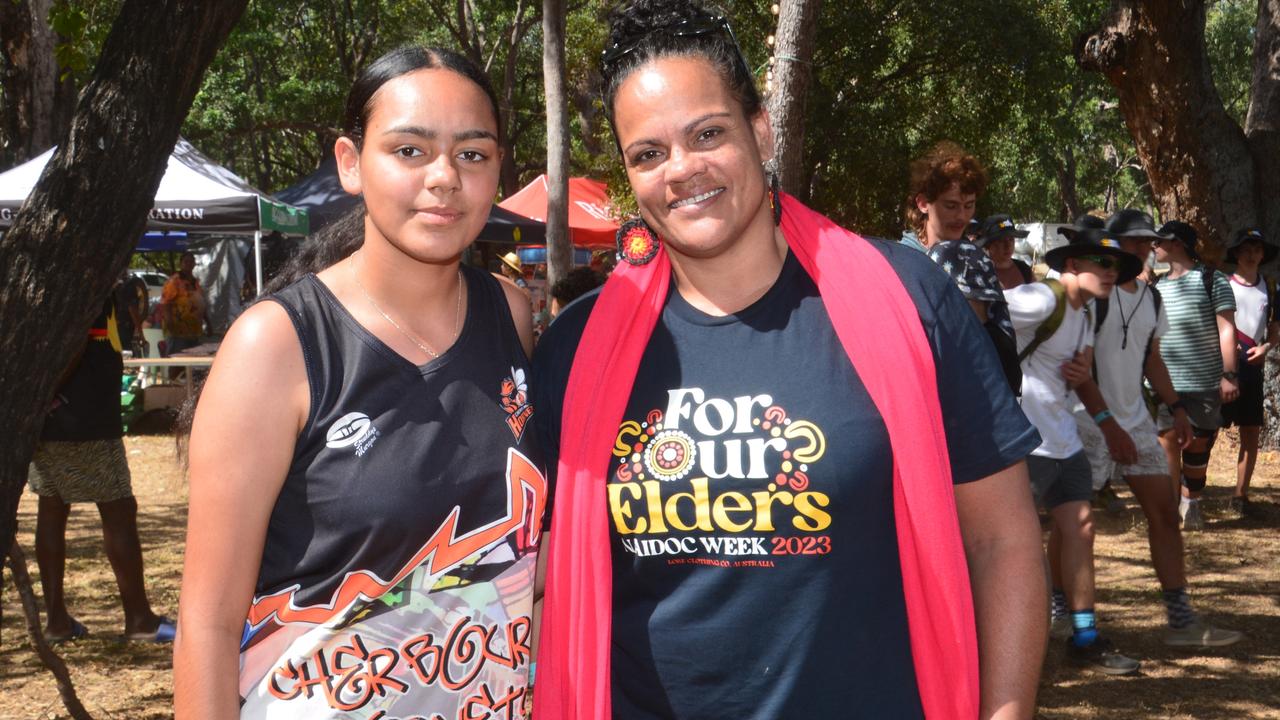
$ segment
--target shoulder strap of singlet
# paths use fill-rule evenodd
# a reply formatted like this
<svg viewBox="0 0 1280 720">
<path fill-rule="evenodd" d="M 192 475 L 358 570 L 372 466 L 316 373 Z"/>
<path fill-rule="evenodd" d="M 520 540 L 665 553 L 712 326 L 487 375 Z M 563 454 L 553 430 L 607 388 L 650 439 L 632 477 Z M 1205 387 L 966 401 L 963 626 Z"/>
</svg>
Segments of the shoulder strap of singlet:
<svg viewBox="0 0 1280 720">
<path fill-rule="evenodd" d="M 328 301 L 318 287 L 320 281 L 313 273 L 270 295 L 264 296 L 261 300 L 274 302 L 284 309 L 294 328 L 302 351 L 309 389 L 309 415 L 300 434 L 305 434 L 310 428 L 321 406 L 325 385 L 322 367 L 322 344 L 315 325 L 320 321 L 320 307 Z"/>
<path fill-rule="evenodd" d="M 462 265 L 464 274 L 473 276 L 477 281 L 468 287 L 480 287 L 484 296 L 484 302 L 491 306 L 492 319 L 498 323 L 499 335 L 505 343 L 511 346 L 514 352 L 523 353 L 523 348 L 505 291 L 500 280 L 485 270 L 467 265 Z"/>
<path fill-rule="evenodd" d="M 1065 288 L 1060 281 L 1052 278 L 1047 278 L 1040 282 L 1050 288 L 1054 296 L 1055 304 L 1053 311 L 1040 326 L 1038 326 L 1031 341 L 1019 354 L 1019 362 L 1023 361 L 1028 357 L 1042 344 L 1055 334 L 1062 324 L 1066 312 Z"/>
</svg>

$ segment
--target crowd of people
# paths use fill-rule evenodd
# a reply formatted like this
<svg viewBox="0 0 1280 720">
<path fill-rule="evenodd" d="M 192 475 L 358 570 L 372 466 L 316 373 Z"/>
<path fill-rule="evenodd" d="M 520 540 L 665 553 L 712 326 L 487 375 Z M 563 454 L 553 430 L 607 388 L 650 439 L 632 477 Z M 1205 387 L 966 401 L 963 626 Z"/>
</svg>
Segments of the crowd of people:
<svg viewBox="0 0 1280 720">
<path fill-rule="evenodd" d="M 1016 348 L 1017 372 L 1009 379 L 1020 391 L 1020 408 L 1036 427 L 1042 441 L 1027 459 L 1033 492 L 1050 517 L 1048 552 L 1052 592 L 1051 634 L 1067 640 L 1068 656 L 1081 664 L 1118 676 L 1138 671 L 1141 663 L 1120 653 L 1098 630 L 1095 608 L 1092 504 L 1105 504 L 1110 483 L 1126 482 L 1145 515 L 1153 565 L 1168 617 L 1162 640 L 1170 646 L 1222 647 L 1239 642 L 1242 634 L 1207 623 L 1191 606 L 1183 556 L 1182 532 L 1205 528 L 1200 504 L 1211 450 L 1223 424 L 1239 425 L 1241 438 L 1236 491 L 1230 506 L 1240 516 L 1256 515 L 1247 495 L 1263 420 L 1263 365 L 1280 329 L 1275 313 L 1276 292 L 1258 270 L 1278 251 L 1256 228 L 1241 229 L 1227 246 L 1226 259 L 1235 268 L 1230 276 L 1203 263 L 1197 253 L 1198 235 L 1190 225 L 1172 219 L 1157 228 L 1150 214 L 1127 208 L 1106 217 L 1086 215 L 1059 230 L 1068 242 L 1046 253 L 1047 277 L 1037 281 L 1030 265 L 1012 256 L 1016 241 L 1029 235 L 1004 214 L 969 222 L 986 180 L 978 161 L 953 145 L 942 145 L 916 165 L 915 192 L 908 214 L 917 231 L 902 242 L 925 252 L 945 269 L 984 322 L 1008 323 L 1010 342 L 993 341 L 998 353 Z M 1156 275 L 1156 266 L 1167 265 L 1167 273 Z"/>
<path fill-rule="evenodd" d="M 1236 508 L 1245 515 L 1261 420 L 1261 368 L 1277 337 L 1274 290 L 1258 270 L 1276 254 L 1257 229 L 1242 230 L 1230 245 L 1231 277 L 1200 263 L 1194 229 L 1131 210 L 1076 220 L 1039 272 L 1013 255 L 1023 231 L 1005 214 L 972 221 L 988 178 L 978 159 L 943 144 L 913 166 L 903 241 L 868 240 L 841 228 L 778 187 L 770 119 L 727 19 L 689 0 L 630 0 L 613 11 L 601 64 L 602 100 L 640 214 L 619 229 L 616 269 L 579 268 L 551 288 L 553 321 L 534 346 L 534 317 L 515 252 L 492 274 L 460 261 L 483 227 L 499 181 L 503 127 L 494 88 L 474 62 L 448 48 L 405 46 L 370 63 L 351 88 L 335 153 L 343 188 L 364 201 L 306 245 L 224 338 L 190 426 L 190 513 L 174 661 L 178 718 L 788 718 L 1031 718 L 1048 638 L 1059 638 L 1073 663 L 1113 675 L 1141 667 L 1100 632 L 1097 620 L 1092 502 L 1102 488 L 1125 482 L 1146 516 L 1152 561 L 1168 618 L 1162 639 L 1170 646 L 1213 648 L 1240 642 L 1241 634 L 1210 623 L 1191 604 L 1181 532 L 1205 527 L 1200 506 L 1209 454 L 1224 417 L 1242 428 Z M 185 275 L 175 281 L 174 298 L 192 290 Z M 1036 507 L 1049 517 L 1047 552 Z"/>
</svg>

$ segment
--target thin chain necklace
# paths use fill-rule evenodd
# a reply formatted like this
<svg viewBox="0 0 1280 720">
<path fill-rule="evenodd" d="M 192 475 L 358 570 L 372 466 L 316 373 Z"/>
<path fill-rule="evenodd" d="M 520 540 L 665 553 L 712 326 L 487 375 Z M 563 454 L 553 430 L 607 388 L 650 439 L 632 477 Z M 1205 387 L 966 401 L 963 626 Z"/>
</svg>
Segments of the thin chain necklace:
<svg viewBox="0 0 1280 720">
<path fill-rule="evenodd" d="M 404 328 L 379 306 L 361 282 L 358 275 L 356 264 L 351 264 L 353 280 L 371 306 L 390 324 L 406 338 L 432 358 L 439 358 L 440 354 L 433 350 L 424 342 Z M 458 338 L 460 331 L 462 292 L 463 279 L 460 267 L 458 273 L 458 289 L 455 314 L 455 323 L 450 344 Z M 362 255 L 359 263 L 364 264 Z M 356 251 L 355 255 L 359 255 L 361 251 Z"/>
</svg>

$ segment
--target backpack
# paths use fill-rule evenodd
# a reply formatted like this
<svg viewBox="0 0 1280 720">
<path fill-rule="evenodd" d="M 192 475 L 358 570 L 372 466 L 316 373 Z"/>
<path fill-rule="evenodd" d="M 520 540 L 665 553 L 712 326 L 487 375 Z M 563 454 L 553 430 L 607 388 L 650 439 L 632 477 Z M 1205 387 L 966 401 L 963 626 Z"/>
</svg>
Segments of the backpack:
<svg viewBox="0 0 1280 720">
<path fill-rule="evenodd" d="M 1065 300 L 1066 293 L 1065 288 L 1059 280 L 1051 278 L 1046 278 L 1040 282 L 1050 288 L 1054 295 L 1055 305 L 1053 310 L 1046 320 L 1037 327 L 1032 339 L 1028 344 L 1017 356 L 1020 363 L 1030 356 L 1037 348 L 1055 334 L 1060 327 L 1065 316 L 1067 304 Z"/>
<path fill-rule="evenodd" d="M 1030 284 L 1036 281 L 1031 266 L 1017 258 L 1013 259 L 1013 263 L 1020 273 L 1025 284 Z"/>
<path fill-rule="evenodd" d="M 988 319 L 983 326 L 990 338 L 995 349 L 1005 377 L 1015 395 L 1020 395 L 1022 380 L 1022 373 L 1020 365 L 1021 358 L 1017 351 L 1015 338 L 1007 334 L 994 319 Z"/>
</svg>

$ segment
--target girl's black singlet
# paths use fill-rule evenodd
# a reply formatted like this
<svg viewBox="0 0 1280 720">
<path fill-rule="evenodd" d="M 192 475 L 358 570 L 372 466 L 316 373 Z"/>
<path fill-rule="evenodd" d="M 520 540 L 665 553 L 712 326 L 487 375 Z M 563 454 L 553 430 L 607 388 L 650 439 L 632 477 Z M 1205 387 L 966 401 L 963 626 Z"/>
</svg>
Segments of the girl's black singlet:
<svg viewBox="0 0 1280 720">
<path fill-rule="evenodd" d="M 313 274 L 270 298 L 286 309 L 300 338 L 310 387 L 311 410 L 269 522 L 258 581 L 241 644 L 240 692 L 243 718 L 317 718 L 458 720 L 524 717 L 537 539 L 548 490 L 528 423 L 533 413 L 526 388 L 527 362 L 499 282 L 481 270 L 463 267 L 469 301 L 463 328 L 453 348 L 423 367 L 415 366 L 364 329 Z"/>
</svg>

